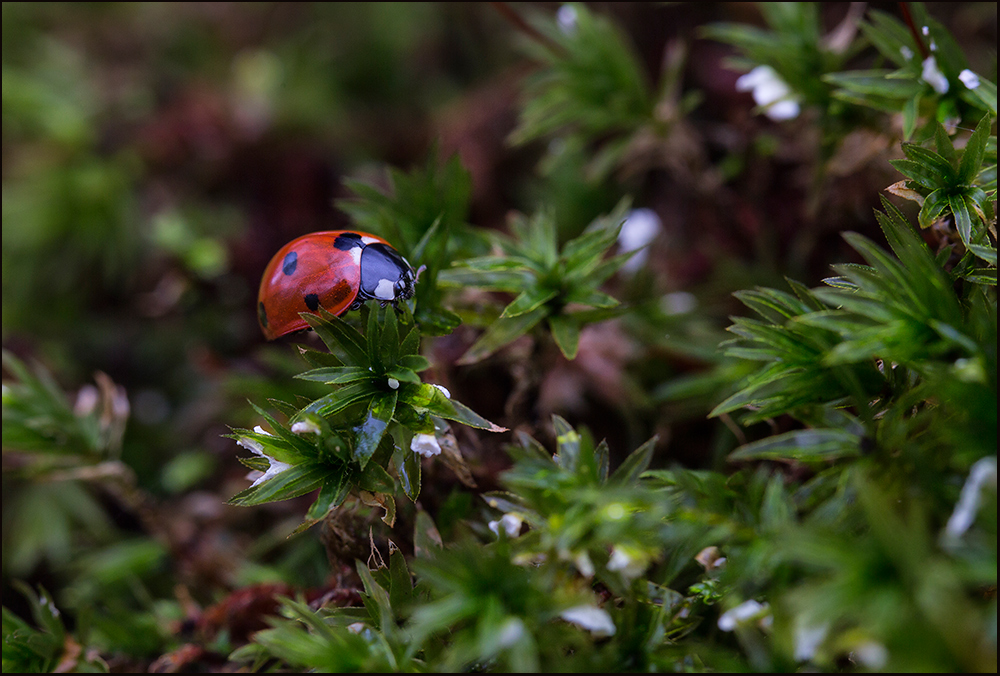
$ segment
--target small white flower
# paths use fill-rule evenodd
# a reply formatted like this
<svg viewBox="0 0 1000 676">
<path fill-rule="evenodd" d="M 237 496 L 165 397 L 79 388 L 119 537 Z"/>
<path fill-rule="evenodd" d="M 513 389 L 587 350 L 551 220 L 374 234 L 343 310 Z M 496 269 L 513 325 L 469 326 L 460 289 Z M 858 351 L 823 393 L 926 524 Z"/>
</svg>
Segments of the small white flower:
<svg viewBox="0 0 1000 676">
<path fill-rule="evenodd" d="M 269 460 L 269 467 L 267 471 L 260 476 L 251 484 L 251 488 L 256 486 L 276 476 L 282 472 L 290 468 L 292 465 L 279 461 L 265 454 L 261 453 L 261 455 Z"/>
<path fill-rule="evenodd" d="M 639 577 L 646 569 L 649 563 L 649 557 L 644 553 L 629 547 L 616 547 L 613 550 L 607 566 L 607 570 L 619 572 L 625 579 L 633 579 Z"/>
<path fill-rule="evenodd" d="M 616 502 L 606 506 L 604 510 L 604 515 L 608 520 L 616 521 L 625 517 L 627 513 L 624 505 L 620 503 Z"/>
<path fill-rule="evenodd" d="M 573 559 L 574 563 L 581 575 L 587 578 L 591 578 L 595 572 L 594 566 L 587 552 L 583 551 Z"/>
<path fill-rule="evenodd" d="M 977 89 L 980 85 L 979 77 L 975 73 L 968 69 L 964 69 L 960 73 L 958 77 L 961 82 L 970 90 Z"/>
<path fill-rule="evenodd" d="M 853 653 L 855 657 L 861 664 L 870 669 L 878 670 L 883 669 L 888 660 L 888 651 L 884 645 L 875 641 L 868 641 L 859 645 L 854 649 Z"/>
<path fill-rule="evenodd" d="M 947 544 L 956 545 L 963 534 L 969 529 L 974 521 L 979 508 L 983 486 L 991 486 L 995 488 L 997 484 L 997 456 L 987 456 L 977 461 L 971 468 L 969 476 L 962 489 L 959 499 L 942 535 L 942 540 Z"/>
<path fill-rule="evenodd" d="M 800 111 L 800 106 L 788 85 L 771 66 L 761 65 L 740 77 L 736 83 L 736 91 L 751 91 L 755 102 L 758 106 L 765 109 L 765 115 L 776 121 L 788 120 L 797 117 Z"/>
<path fill-rule="evenodd" d="M 589 605 L 581 605 L 563 611 L 560 615 L 566 621 L 581 627 L 589 631 L 596 637 L 600 638 L 613 636 L 616 632 L 616 628 L 609 614 L 601 608 Z"/>
<path fill-rule="evenodd" d="M 443 393 L 446 398 L 450 399 L 451 397 L 450 392 L 448 389 L 441 385 L 437 384 L 432 384 L 432 385 Z"/>
<path fill-rule="evenodd" d="M 365 624 L 361 622 L 356 622 L 348 625 L 347 629 L 353 633 L 358 634 L 365 629 Z"/>
<path fill-rule="evenodd" d="M 525 634 L 525 628 L 523 623 L 519 618 L 511 617 L 500 628 L 497 639 L 497 643 L 500 648 L 507 648 L 519 641 Z"/>
<path fill-rule="evenodd" d="M 295 434 L 304 434 L 311 433 L 316 435 L 320 435 L 321 431 L 318 425 L 314 422 L 310 420 L 304 420 L 294 423 L 291 427 L 291 431 Z"/>
<path fill-rule="evenodd" d="M 622 269 L 628 272 L 633 272 L 641 267 L 648 257 L 648 250 L 644 248 L 656 238 L 662 228 L 662 222 L 656 212 L 647 208 L 638 208 L 630 211 L 627 215 L 618 236 L 618 243 L 623 253 L 636 250 L 640 250 L 626 262 Z"/>
<path fill-rule="evenodd" d="M 253 439 L 245 437 L 240 437 L 236 443 L 257 455 L 267 459 L 269 463 L 269 469 L 264 473 L 254 472 L 250 472 L 247 477 L 248 479 L 258 474 L 260 475 L 251 483 L 251 488 L 256 486 L 290 468 L 292 465 L 277 460 L 265 453 L 261 443 Z M 273 436 L 260 426 L 255 426 L 254 432 L 264 435 Z"/>
<path fill-rule="evenodd" d="M 489 521 L 488 528 L 498 536 L 501 526 L 508 537 L 515 537 L 519 535 L 523 519 L 519 516 L 512 513 L 506 513 L 498 520 Z"/>
<path fill-rule="evenodd" d="M 567 35 L 573 35 L 577 28 L 577 9 L 571 5 L 562 5 L 557 12 L 557 22 L 561 31 Z"/>
<path fill-rule="evenodd" d="M 936 58 L 932 55 L 923 61 L 922 79 L 930 85 L 939 94 L 944 94 L 948 92 L 949 88 L 949 82 L 945 76 L 938 67 L 936 62 Z"/>
<path fill-rule="evenodd" d="M 421 433 L 414 436 L 411 445 L 411 450 L 424 456 L 429 458 L 440 454 L 442 450 L 434 434 Z"/>
<path fill-rule="evenodd" d="M 811 625 L 799 618 L 795 623 L 794 642 L 794 657 L 799 662 L 811 660 L 826 637 L 829 630 L 829 623 L 823 623 L 816 625 Z"/>
<path fill-rule="evenodd" d="M 760 603 L 754 600 L 749 600 L 723 613 L 718 620 L 718 628 L 727 632 L 732 631 L 738 626 L 747 622 L 758 618 L 762 619 L 770 613 L 769 605 Z"/>
<path fill-rule="evenodd" d="M 905 60 L 909 61 L 914 55 L 913 51 L 909 48 L 904 45 L 900 47 L 900 51 Z"/>
<path fill-rule="evenodd" d="M 923 26 L 922 29 L 922 33 L 925 37 L 929 35 L 929 26 Z"/>
<path fill-rule="evenodd" d="M 95 386 L 87 384 L 80 388 L 74 407 L 74 414 L 80 417 L 89 416 L 96 408 L 100 399 L 98 390 Z"/>
<path fill-rule="evenodd" d="M 676 315 L 685 314 L 694 310 L 698 304 L 697 298 L 692 293 L 680 291 L 667 294 L 660 300 L 660 306 L 666 315 Z"/>
<path fill-rule="evenodd" d="M 399 383 L 398 379 L 392 378 L 391 377 L 387 379 L 387 383 L 390 388 L 391 389 L 395 390 L 399 388 Z"/>
<path fill-rule="evenodd" d="M 715 546 L 709 546 L 700 551 L 695 557 L 696 562 L 703 566 L 707 572 L 709 571 L 720 568 L 726 563 L 726 557 L 722 556 L 720 550 Z"/>
</svg>

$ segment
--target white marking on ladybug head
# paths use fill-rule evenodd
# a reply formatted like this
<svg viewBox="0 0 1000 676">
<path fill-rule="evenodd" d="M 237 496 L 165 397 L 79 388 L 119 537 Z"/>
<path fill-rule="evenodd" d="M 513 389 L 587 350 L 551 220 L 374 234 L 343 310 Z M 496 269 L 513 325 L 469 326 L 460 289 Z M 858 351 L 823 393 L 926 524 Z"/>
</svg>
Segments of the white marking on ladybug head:
<svg viewBox="0 0 1000 676">
<path fill-rule="evenodd" d="M 359 246 L 350 248 L 348 251 L 352 258 L 355 265 L 360 267 L 362 254 L 364 250 L 364 247 Z"/>
<path fill-rule="evenodd" d="M 394 282 L 384 278 L 380 279 L 374 291 L 374 297 L 379 300 L 388 301 L 395 300 L 396 296 Z"/>
<path fill-rule="evenodd" d="M 369 236 L 361 236 L 361 241 L 365 246 L 372 244 L 380 242 L 377 238 Z"/>
</svg>

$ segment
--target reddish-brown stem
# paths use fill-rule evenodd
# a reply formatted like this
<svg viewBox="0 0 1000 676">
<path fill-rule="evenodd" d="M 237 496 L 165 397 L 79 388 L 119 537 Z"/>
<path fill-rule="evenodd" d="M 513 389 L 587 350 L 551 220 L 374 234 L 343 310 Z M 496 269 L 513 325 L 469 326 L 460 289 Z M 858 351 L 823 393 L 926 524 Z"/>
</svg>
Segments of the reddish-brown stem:
<svg viewBox="0 0 1000 676">
<path fill-rule="evenodd" d="M 905 2 L 898 3 L 904 20 L 912 34 L 920 52 L 922 61 L 927 59 L 930 55 L 928 50 L 924 43 L 920 32 L 915 25 L 907 3 Z"/>
<path fill-rule="evenodd" d="M 566 52 L 564 48 L 553 40 L 536 29 L 527 22 L 505 2 L 491 2 L 491 4 L 496 11 L 519 30 L 535 41 L 541 44 L 558 56 L 565 56 Z"/>
</svg>

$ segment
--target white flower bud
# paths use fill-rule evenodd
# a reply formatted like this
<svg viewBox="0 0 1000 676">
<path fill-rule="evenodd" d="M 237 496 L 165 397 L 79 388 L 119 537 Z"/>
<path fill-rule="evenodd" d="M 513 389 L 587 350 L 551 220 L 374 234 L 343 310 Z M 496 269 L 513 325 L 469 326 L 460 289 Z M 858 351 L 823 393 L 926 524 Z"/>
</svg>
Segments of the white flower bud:
<svg viewBox="0 0 1000 676">
<path fill-rule="evenodd" d="M 560 615 L 566 621 L 581 627 L 589 631 L 596 637 L 610 637 L 616 633 L 616 628 L 609 614 L 601 608 L 589 605 L 581 605 L 563 611 Z"/>
</svg>

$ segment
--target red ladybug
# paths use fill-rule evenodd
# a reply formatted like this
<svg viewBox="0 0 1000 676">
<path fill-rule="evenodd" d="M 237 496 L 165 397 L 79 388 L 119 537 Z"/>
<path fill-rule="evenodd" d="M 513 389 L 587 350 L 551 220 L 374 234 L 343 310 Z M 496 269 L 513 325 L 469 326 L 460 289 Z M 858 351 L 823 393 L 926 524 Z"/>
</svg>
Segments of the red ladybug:
<svg viewBox="0 0 1000 676">
<path fill-rule="evenodd" d="M 416 274 L 408 262 L 384 239 L 367 233 L 350 231 L 325 231 L 305 235 L 290 242 L 278 251 L 265 269 L 258 293 L 258 318 L 265 337 L 269 340 L 310 327 L 300 316 L 300 312 L 317 312 L 320 306 L 336 316 L 358 308 L 367 300 L 379 300 L 383 306 L 413 297 Z"/>
</svg>

